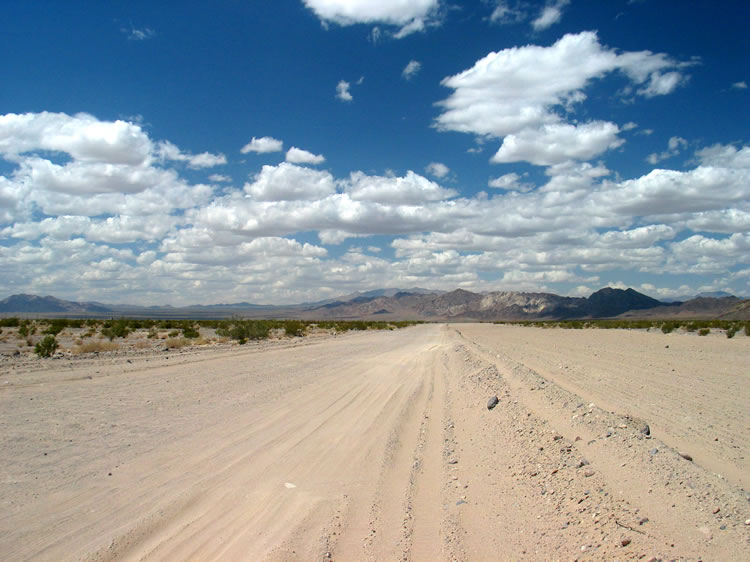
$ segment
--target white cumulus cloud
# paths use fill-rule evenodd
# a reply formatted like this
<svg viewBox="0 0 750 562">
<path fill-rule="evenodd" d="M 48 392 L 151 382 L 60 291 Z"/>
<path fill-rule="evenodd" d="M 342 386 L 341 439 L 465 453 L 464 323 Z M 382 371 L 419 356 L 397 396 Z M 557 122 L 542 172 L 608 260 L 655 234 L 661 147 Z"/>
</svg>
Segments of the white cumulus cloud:
<svg viewBox="0 0 750 562">
<path fill-rule="evenodd" d="M 334 193 L 336 189 L 334 180 L 330 173 L 311 169 L 285 162 L 275 166 L 264 165 L 261 172 L 255 176 L 254 181 L 245 185 L 245 191 L 257 201 L 281 201 L 314 200 L 320 199 Z"/>
<path fill-rule="evenodd" d="M 353 98 L 349 90 L 350 90 L 351 84 L 345 80 L 341 80 L 336 87 L 336 97 L 343 101 L 352 101 Z"/>
<path fill-rule="evenodd" d="M 279 152 L 283 150 L 283 141 L 267 136 L 258 138 L 252 137 L 251 142 L 242 147 L 241 153 L 245 154 L 250 152 L 261 153 Z"/>
<path fill-rule="evenodd" d="M 440 2 L 438 0 L 317 0 L 303 0 L 304 4 L 310 9 L 324 22 L 331 22 L 341 25 L 350 25 L 359 23 L 370 24 L 386 24 L 400 27 L 399 31 L 393 35 L 398 39 L 416 31 L 420 31 L 435 18 Z"/>
<path fill-rule="evenodd" d="M 432 162 L 427 165 L 425 169 L 427 173 L 431 175 L 440 179 L 446 177 L 450 172 L 450 168 L 444 164 L 439 162 Z"/>
<path fill-rule="evenodd" d="M 615 137 L 620 130 L 615 124 L 598 121 L 587 123 L 564 124 L 565 115 L 575 110 L 576 106 L 586 99 L 585 88 L 592 82 L 618 70 L 641 88 L 637 91 L 645 96 L 670 93 L 683 79 L 678 69 L 682 66 L 665 55 L 646 51 L 619 53 L 600 44 L 595 32 L 584 32 L 577 34 L 568 34 L 549 47 L 531 45 L 511 48 L 489 54 L 475 63 L 473 67 L 458 74 L 443 79 L 442 84 L 454 92 L 439 104 L 443 108 L 435 123 L 438 129 L 463 132 L 485 137 L 499 138 L 515 135 L 496 157 L 495 161 L 508 161 L 512 158 L 529 155 L 527 149 L 535 145 L 544 151 L 528 160 L 535 162 L 556 162 L 567 152 L 574 158 L 590 158 L 619 144 Z M 567 137 L 569 141 L 574 134 L 585 142 L 581 148 L 559 146 L 554 149 L 542 147 L 538 140 Z"/>
<path fill-rule="evenodd" d="M 295 147 L 291 147 L 286 154 L 286 161 L 292 163 L 315 164 L 319 164 L 325 161 L 325 157 L 322 155 L 316 155 L 308 151 Z"/>
</svg>

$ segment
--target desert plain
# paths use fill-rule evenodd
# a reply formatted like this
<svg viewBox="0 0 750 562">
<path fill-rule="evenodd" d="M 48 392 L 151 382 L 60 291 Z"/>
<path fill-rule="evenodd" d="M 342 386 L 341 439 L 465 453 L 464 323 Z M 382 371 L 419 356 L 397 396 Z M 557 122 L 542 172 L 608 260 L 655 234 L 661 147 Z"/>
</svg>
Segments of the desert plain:
<svg viewBox="0 0 750 562">
<path fill-rule="evenodd" d="M 373 331 L 238 345 L 117 352 L 43 359 L 3 356 L 0 365 L 0 559 L 13 560 L 748 560 L 750 541 L 750 337 L 636 330 L 569 330 L 485 324 L 426 324 L 393 331 Z"/>
</svg>

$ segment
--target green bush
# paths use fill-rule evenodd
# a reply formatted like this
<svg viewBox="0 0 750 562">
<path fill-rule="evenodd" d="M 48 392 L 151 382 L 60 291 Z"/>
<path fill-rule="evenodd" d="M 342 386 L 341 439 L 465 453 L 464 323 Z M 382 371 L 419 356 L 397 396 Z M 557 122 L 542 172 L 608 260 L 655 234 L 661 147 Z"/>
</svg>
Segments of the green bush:
<svg viewBox="0 0 750 562">
<path fill-rule="evenodd" d="M 49 322 L 49 326 L 42 332 L 45 334 L 49 334 L 55 336 L 64 330 L 69 324 L 67 319 L 61 318 L 63 319 L 54 319 Z"/>
<path fill-rule="evenodd" d="M 58 347 L 58 343 L 53 335 L 47 335 L 41 340 L 37 343 L 34 349 L 35 353 L 40 357 L 46 358 L 52 356 Z"/>
<path fill-rule="evenodd" d="M 194 339 L 200 337 L 200 334 L 198 330 L 196 330 L 194 323 L 190 321 L 183 321 L 181 325 L 182 332 L 184 338 Z"/>
<path fill-rule="evenodd" d="M 18 327 L 20 323 L 19 318 L 15 317 L 11 317 L 7 318 L 4 318 L 0 319 L 0 327 Z"/>
<path fill-rule="evenodd" d="M 704 336 L 708 335 L 711 331 L 710 328 L 702 328 L 698 330 L 698 335 L 700 336 Z"/>
<path fill-rule="evenodd" d="M 303 322 L 296 320 L 288 320 L 283 323 L 284 327 L 285 335 L 291 337 L 295 337 L 304 336 L 306 328 L 306 326 Z"/>
<path fill-rule="evenodd" d="M 117 338 L 126 338 L 130 332 L 129 327 L 129 320 L 122 318 L 121 319 L 106 321 L 103 326 L 102 333 L 105 337 L 108 337 L 111 341 Z"/>
</svg>

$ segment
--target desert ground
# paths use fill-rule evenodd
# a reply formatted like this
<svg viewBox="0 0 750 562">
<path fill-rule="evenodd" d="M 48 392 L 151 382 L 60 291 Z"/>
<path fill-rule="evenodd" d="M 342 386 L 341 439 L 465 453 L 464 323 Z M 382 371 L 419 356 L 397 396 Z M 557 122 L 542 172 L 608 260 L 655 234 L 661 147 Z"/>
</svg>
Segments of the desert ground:
<svg viewBox="0 0 750 562">
<path fill-rule="evenodd" d="M 427 324 L 399 330 L 348 333 L 337 337 L 299 338 L 254 344 L 43 358 L 2 356 L 0 362 L 0 558 L 4 560 L 615 560 L 749 560 L 750 546 L 750 337 L 616 330 L 567 330 L 481 324 Z"/>
</svg>

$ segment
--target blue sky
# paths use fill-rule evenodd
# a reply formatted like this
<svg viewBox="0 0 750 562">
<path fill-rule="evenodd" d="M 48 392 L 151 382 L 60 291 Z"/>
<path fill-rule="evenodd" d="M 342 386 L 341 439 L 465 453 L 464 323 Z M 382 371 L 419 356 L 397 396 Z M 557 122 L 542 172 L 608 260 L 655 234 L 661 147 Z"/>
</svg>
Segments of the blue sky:
<svg viewBox="0 0 750 562">
<path fill-rule="evenodd" d="M 749 7 L 742 1 L 711 2 L 553 0 L 549 1 L 309 0 L 186 2 L 5 2 L 0 28 L 0 297 L 24 291 L 78 300 L 172 305 L 242 301 L 289 304 L 380 287 L 545 291 L 584 296 L 603 286 L 629 286 L 664 299 L 714 289 L 750 295 L 750 60 Z"/>
</svg>

